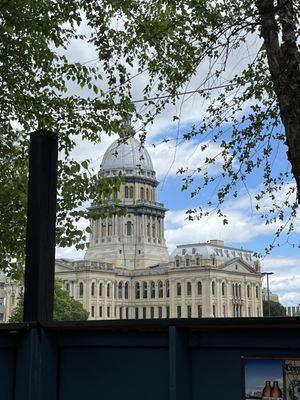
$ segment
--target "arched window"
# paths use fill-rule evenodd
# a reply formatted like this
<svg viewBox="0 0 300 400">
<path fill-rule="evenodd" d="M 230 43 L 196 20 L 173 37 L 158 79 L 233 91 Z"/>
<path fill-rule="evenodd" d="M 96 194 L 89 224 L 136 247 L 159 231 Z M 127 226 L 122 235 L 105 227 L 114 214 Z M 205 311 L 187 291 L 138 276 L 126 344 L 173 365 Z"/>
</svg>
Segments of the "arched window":
<svg viewBox="0 0 300 400">
<path fill-rule="evenodd" d="M 241 296 L 241 285 L 238 285 L 238 292 L 240 298 Z"/>
<path fill-rule="evenodd" d="M 186 284 L 186 292 L 187 296 L 191 296 L 192 289 L 192 285 L 191 282 L 188 281 Z"/>
<path fill-rule="evenodd" d="M 222 282 L 221 291 L 222 289 L 222 296 L 225 296 L 225 284 L 226 283 Z"/>
<path fill-rule="evenodd" d="M 223 304 L 223 317 L 226 317 L 226 306 L 227 305 Z"/>
<path fill-rule="evenodd" d="M 186 258 L 185 262 L 186 266 L 190 266 L 190 259 L 188 258 Z"/>
<path fill-rule="evenodd" d="M 91 296 L 95 296 L 95 282 L 93 282 L 91 286 Z"/>
<path fill-rule="evenodd" d="M 134 191 L 132 186 L 131 185 L 129 192 L 130 198 L 133 199 L 133 195 Z"/>
<path fill-rule="evenodd" d="M 197 293 L 198 295 L 202 295 L 202 282 L 198 281 L 197 284 Z"/>
<path fill-rule="evenodd" d="M 135 285 L 135 297 L 136 299 L 140 299 L 140 286 L 139 282 L 136 282 Z"/>
<path fill-rule="evenodd" d="M 110 218 L 108 221 L 108 236 L 111 236 L 112 234 L 112 221 Z"/>
<path fill-rule="evenodd" d="M 250 298 L 250 285 L 247 285 L 247 297 Z"/>
<path fill-rule="evenodd" d="M 142 186 L 140 189 L 140 196 L 141 200 L 144 200 L 144 189 Z"/>
<path fill-rule="evenodd" d="M 163 285 L 162 281 L 158 281 L 158 296 L 159 298 L 163 298 Z"/>
<path fill-rule="evenodd" d="M 147 226 L 147 236 L 150 237 L 150 223 L 148 223 Z"/>
<path fill-rule="evenodd" d="M 125 186 L 125 198 L 129 198 L 129 190 L 128 186 Z"/>
<path fill-rule="evenodd" d="M 68 282 L 66 285 L 66 290 L 69 291 L 70 291 L 70 285 Z"/>
<path fill-rule="evenodd" d="M 79 287 L 79 296 L 82 297 L 84 292 L 84 286 L 82 282 L 80 282 Z"/>
<path fill-rule="evenodd" d="M 159 217 L 157 220 L 158 231 L 157 234 L 158 238 L 162 237 L 161 236 L 161 221 Z"/>
<path fill-rule="evenodd" d="M 259 290 L 257 285 L 255 289 L 256 293 L 256 298 L 260 297 L 259 296 Z"/>
<path fill-rule="evenodd" d="M 232 284 L 232 296 L 235 297 L 235 284 Z"/>
<path fill-rule="evenodd" d="M 153 238 L 156 237 L 156 230 L 155 223 L 153 223 L 152 226 L 152 236 Z"/>
<path fill-rule="evenodd" d="M 123 291 L 123 283 L 121 282 L 119 282 L 118 287 L 118 298 L 121 299 L 122 299 Z"/>
<path fill-rule="evenodd" d="M 211 285 L 212 293 L 212 295 L 215 295 L 215 282 L 213 281 Z"/>
<path fill-rule="evenodd" d="M 151 294 L 151 298 L 155 298 L 155 282 L 153 281 L 151 281 L 150 286 Z"/>
<path fill-rule="evenodd" d="M 129 220 L 126 224 L 126 234 L 129 236 L 133 235 L 132 234 L 132 224 Z"/>
<path fill-rule="evenodd" d="M 148 291 L 147 282 L 143 282 L 143 299 L 147 299 L 148 295 Z"/>
<path fill-rule="evenodd" d="M 101 235 L 102 237 L 106 236 L 106 224 L 103 222 L 101 226 Z"/>
<path fill-rule="evenodd" d="M 177 292 L 177 296 L 181 296 L 181 284 L 179 281 L 176 286 Z"/>
<path fill-rule="evenodd" d="M 128 282 L 126 282 L 125 285 L 125 299 L 128 299 L 129 295 L 128 286 Z"/>
<path fill-rule="evenodd" d="M 110 283 L 108 283 L 107 286 L 107 297 L 110 297 Z"/>
<path fill-rule="evenodd" d="M 103 283 L 99 283 L 99 297 L 102 297 L 103 295 Z"/>
<path fill-rule="evenodd" d="M 169 284 L 169 280 L 167 280 L 166 283 L 166 296 L 168 299 L 170 295 Z"/>
<path fill-rule="evenodd" d="M 212 311 L 213 317 L 216 317 L 216 307 L 214 304 L 212 307 Z"/>
<path fill-rule="evenodd" d="M 149 190 L 150 189 L 146 188 L 146 199 L 149 200 Z"/>
</svg>

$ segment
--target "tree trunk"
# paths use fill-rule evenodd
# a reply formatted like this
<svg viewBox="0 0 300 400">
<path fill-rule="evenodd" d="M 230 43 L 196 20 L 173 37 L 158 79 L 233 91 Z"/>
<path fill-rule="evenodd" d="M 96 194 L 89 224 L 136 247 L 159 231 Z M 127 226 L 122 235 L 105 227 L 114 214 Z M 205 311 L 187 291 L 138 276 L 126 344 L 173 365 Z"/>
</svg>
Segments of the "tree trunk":
<svg viewBox="0 0 300 400">
<path fill-rule="evenodd" d="M 295 178 L 297 187 L 297 200 L 300 205 L 300 69 L 299 64 L 300 56 L 297 44 L 297 22 L 296 12 L 294 6 L 294 0 L 277 0 L 277 6 L 274 5 L 274 0 L 257 0 L 257 7 L 259 12 L 261 25 L 261 34 L 264 40 L 270 73 L 274 84 L 274 88 L 279 104 L 280 114 L 285 130 L 286 138 L 286 142 L 288 149 L 287 155 L 292 167 L 292 172 Z M 282 43 L 279 42 L 279 31 L 282 35 Z"/>
</svg>

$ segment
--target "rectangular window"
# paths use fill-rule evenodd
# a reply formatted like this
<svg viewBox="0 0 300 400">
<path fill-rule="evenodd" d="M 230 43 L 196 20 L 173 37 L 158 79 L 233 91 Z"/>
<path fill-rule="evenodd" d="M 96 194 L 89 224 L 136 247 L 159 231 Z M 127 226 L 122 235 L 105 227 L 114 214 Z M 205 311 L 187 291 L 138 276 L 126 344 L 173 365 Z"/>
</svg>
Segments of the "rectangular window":
<svg viewBox="0 0 300 400">
<path fill-rule="evenodd" d="M 214 304 L 212 307 L 212 311 L 213 317 L 216 317 L 216 307 Z"/>
<path fill-rule="evenodd" d="M 177 318 L 181 318 L 181 306 L 177 306 Z"/>
<path fill-rule="evenodd" d="M 139 317 L 139 308 L 135 308 L 135 319 L 138 319 Z"/>
<path fill-rule="evenodd" d="M 95 317 L 95 306 L 91 306 L 91 317 Z"/>
<path fill-rule="evenodd" d="M 4 305 L 4 298 L 0 298 L 0 305 Z"/>
<path fill-rule="evenodd" d="M 102 318 L 102 306 L 99 306 L 99 317 Z"/>
<path fill-rule="evenodd" d="M 150 310 L 150 315 L 151 319 L 154 319 L 154 307 L 151 307 Z"/>
<path fill-rule="evenodd" d="M 143 307 L 143 319 L 146 319 L 147 317 L 147 311 L 146 307 Z"/>
<path fill-rule="evenodd" d="M 168 305 L 166 308 L 166 318 L 170 318 L 170 308 Z"/>
<path fill-rule="evenodd" d="M 4 314 L 2 313 L 0 313 L 0 321 L 3 321 L 4 319 Z"/>
<path fill-rule="evenodd" d="M 129 319 L 129 310 L 127 306 L 126 311 L 126 319 Z"/>
<path fill-rule="evenodd" d="M 198 318 L 202 318 L 202 305 L 198 305 Z"/>
<path fill-rule="evenodd" d="M 119 318 L 122 319 L 123 319 L 123 310 L 121 306 L 119 309 Z"/>
<path fill-rule="evenodd" d="M 187 317 L 190 318 L 192 317 L 192 309 L 191 305 L 188 305 L 187 308 Z"/>
<path fill-rule="evenodd" d="M 158 307 L 158 318 L 162 318 L 162 307 Z"/>
<path fill-rule="evenodd" d="M 107 317 L 110 318 L 110 308 L 108 305 L 107 310 Z"/>
<path fill-rule="evenodd" d="M 5 285 L 5 283 L 4 282 L 0 282 L 0 289 L 4 289 Z"/>
</svg>

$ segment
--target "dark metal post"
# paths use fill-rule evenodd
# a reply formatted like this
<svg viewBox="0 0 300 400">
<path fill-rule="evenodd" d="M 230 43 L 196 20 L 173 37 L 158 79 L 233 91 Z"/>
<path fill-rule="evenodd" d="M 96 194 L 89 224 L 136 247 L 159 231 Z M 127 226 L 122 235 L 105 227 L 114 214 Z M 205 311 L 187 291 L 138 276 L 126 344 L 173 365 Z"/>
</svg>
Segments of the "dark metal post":
<svg viewBox="0 0 300 400">
<path fill-rule="evenodd" d="M 268 306 L 268 317 L 270 317 L 270 300 L 269 285 L 269 274 L 267 274 L 267 290 Z"/>
<path fill-rule="evenodd" d="M 267 276 L 267 293 L 268 309 L 268 317 L 272 316 L 271 315 L 270 302 L 270 297 L 269 280 L 269 275 L 273 275 L 275 273 L 271 272 L 264 272 L 263 271 L 262 276 Z"/>
<path fill-rule="evenodd" d="M 169 329 L 169 400 L 190 400 L 192 396 L 191 389 L 191 367 L 190 352 L 188 346 L 188 338 L 185 332 L 174 326 L 170 326 Z"/>
<path fill-rule="evenodd" d="M 28 198 L 27 221 L 26 248 L 25 277 L 24 310 L 24 321 L 35 321 L 39 322 L 52 320 L 53 315 L 54 275 L 55 249 L 56 196 L 57 182 L 57 167 L 58 139 L 57 134 L 44 130 L 40 130 L 30 134 L 29 173 Z"/>
</svg>

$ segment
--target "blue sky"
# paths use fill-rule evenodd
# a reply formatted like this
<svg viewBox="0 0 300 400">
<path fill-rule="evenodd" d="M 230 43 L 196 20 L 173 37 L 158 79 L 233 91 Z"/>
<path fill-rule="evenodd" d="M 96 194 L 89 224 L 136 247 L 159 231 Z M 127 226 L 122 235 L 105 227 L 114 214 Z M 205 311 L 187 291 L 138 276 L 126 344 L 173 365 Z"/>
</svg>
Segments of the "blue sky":
<svg viewBox="0 0 300 400">
<path fill-rule="evenodd" d="M 266 379 L 272 382 L 277 381 L 282 391 L 283 384 L 283 360 L 274 360 L 248 359 L 244 359 L 245 383 L 245 393 L 252 393 L 256 391 L 261 391 L 264 387 Z"/>
</svg>

